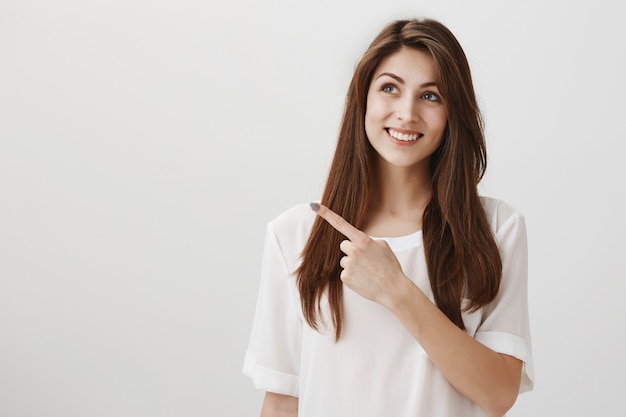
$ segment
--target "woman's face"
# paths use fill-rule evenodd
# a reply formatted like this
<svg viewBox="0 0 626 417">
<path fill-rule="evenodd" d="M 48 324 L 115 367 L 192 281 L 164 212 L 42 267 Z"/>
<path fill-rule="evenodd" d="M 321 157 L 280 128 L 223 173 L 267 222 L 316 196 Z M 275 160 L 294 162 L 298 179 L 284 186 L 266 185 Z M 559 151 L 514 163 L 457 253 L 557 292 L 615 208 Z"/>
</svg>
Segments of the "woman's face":
<svg viewBox="0 0 626 417">
<path fill-rule="evenodd" d="M 399 51 L 385 58 L 379 65 L 375 71 L 368 91 L 365 118 L 365 129 L 369 141 L 384 162 L 398 167 L 417 167 L 428 168 L 428 159 L 440 144 L 447 120 L 447 108 L 436 85 L 437 72 L 434 60 L 427 52 L 405 47 Z"/>
</svg>

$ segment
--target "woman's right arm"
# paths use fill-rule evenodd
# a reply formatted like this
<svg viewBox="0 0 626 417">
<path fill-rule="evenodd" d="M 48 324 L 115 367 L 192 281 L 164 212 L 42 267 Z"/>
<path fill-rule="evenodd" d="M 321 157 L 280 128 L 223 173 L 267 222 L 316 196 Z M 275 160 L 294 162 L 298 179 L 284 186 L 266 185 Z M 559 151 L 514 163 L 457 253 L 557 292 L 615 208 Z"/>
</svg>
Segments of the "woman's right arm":
<svg viewBox="0 0 626 417">
<path fill-rule="evenodd" d="M 298 413 L 298 398 L 290 396 L 270 392 L 266 392 L 261 412 L 261 417 L 297 417 Z"/>
</svg>

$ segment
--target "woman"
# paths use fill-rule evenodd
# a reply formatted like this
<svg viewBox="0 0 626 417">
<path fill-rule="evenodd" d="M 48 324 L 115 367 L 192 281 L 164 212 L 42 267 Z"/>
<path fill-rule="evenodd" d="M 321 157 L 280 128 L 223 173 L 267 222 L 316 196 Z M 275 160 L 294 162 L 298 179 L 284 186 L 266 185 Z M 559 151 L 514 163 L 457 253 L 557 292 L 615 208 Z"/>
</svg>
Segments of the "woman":
<svg viewBox="0 0 626 417">
<path fill-rule="evenodd" d="M 502 201 L 478 196 L 477 185 L 486 167 L 485 142 L 468 64 L 460 44 L 445 26 L 433 20 L 411 20 L 391 22 L 374 40 L 358 64 L 349 89 L 338 143 L 321 204 L 299 205 L 269 223 L 259 298 L 244 370 L 266 394 L 261 413 L 263 417 L 285 416 L 316 417 L 502 416 L 513 405 L 519 393 L 532 388 L 532 361 L 528 320 L 526 235 L 523 216 Z"/>
</svg>

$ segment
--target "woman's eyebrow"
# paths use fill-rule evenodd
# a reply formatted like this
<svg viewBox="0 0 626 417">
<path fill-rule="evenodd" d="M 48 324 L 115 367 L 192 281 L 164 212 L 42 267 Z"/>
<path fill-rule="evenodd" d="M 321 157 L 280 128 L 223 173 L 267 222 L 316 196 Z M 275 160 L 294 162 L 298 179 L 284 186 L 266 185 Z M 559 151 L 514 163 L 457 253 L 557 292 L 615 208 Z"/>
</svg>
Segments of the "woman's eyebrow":
<svg viewBox="0 0 626 417">
<path fill-rule="evenodd" d="M 392 73 L 386 72 L 384 72 L 380 74 L 375 78 L 377 79 L 383 76 L 387 76 L 390 77 L 394 79 L 401 84 L 405 84 L 404 80 L 400 77 Z"/>
<path fill-rule="evenodd" d="M 381 77 L 383 76 L 387 76 L 392 78 L 402 85 L 406 84 L 405 83 L 404 79 L 397 75 L 392 73 L 387 72 L 383 72 L 376 77 L 376 80 Z M 433 81 L 430 82 L 422 83 L 420 87 L 424 88 L 425 87 L 430 87 L 432 86 L 437 87 L 437 83 Z"/>
</svg>

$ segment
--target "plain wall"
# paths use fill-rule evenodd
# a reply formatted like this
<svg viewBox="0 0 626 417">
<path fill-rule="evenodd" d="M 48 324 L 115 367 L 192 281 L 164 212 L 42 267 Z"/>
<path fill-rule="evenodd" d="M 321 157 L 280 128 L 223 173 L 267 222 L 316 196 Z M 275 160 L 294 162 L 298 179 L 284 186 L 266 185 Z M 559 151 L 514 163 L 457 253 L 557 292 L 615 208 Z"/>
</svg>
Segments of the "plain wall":
<svg viewBox="0 0 626 417">
<path fill-rule="evenodd" d="M 509 416 L 568 416 L 615 415 L 623 409 L 621 392 L 626 385 L 624 281 L 626 220 L 624 99 L 626 95 L 623 8 L 618 1 L 573 2 L 569 1 L 322 1 L 62 0 L 1 0 L 0 5 L 0 417 L 184 416 L 257 416 L 262 396 L 241 373 L 256 298 L 265 224 L 290 206 L 319 198 L 333 151 L 345 93 L 356 61 L 376 33 L 391 19 L 424 16 L 440 19 L 455 33 L 468 55 L 485 121 L 490 164 L 481 192 L 508 201 L 526 215 L 530 255 L 530 306 L 536 370 L 536 390 L 520 397 Z"/>
</svg>

